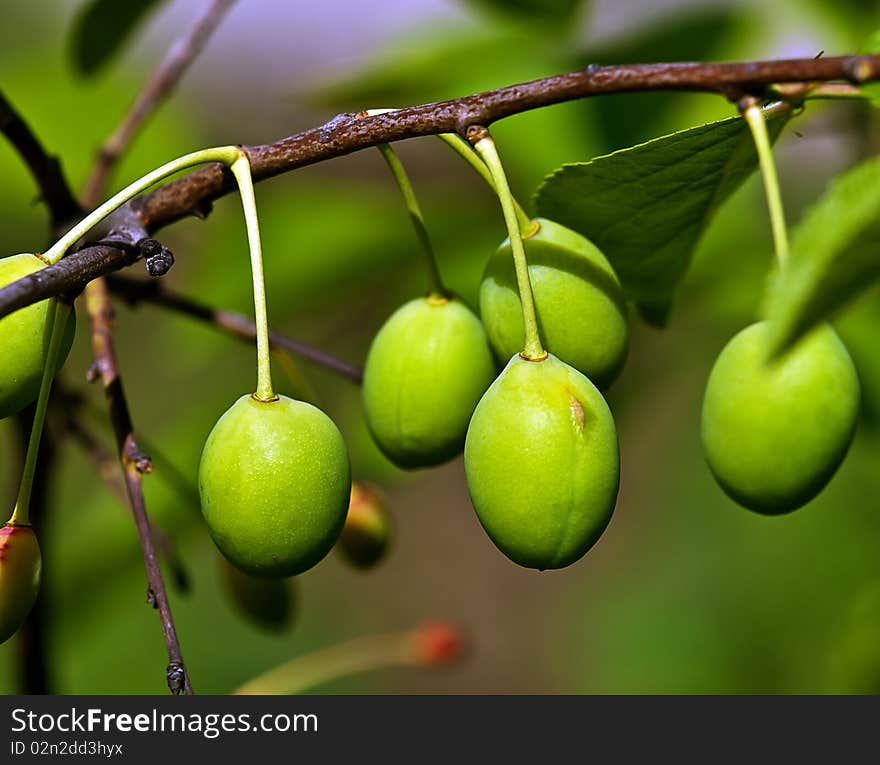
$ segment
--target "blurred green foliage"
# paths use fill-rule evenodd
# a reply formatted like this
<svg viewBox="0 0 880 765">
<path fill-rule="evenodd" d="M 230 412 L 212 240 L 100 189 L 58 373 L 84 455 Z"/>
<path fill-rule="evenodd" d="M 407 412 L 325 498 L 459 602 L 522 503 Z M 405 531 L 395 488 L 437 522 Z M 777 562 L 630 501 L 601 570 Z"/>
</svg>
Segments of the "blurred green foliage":
<svg viewBox="0 0 880 765">
<path fill-rule="evenodd" d="M 603 538 L 582 562 L 562 572 L 539 574 L 514 567 L 487 541 L 468 503 L 460 460 L 433 472 L 403 473 L 390 466 L 369 441 L 353 386 L 303 362 L 277 364 L 280 389 L 306 395 L 335 417 L 350 445 L 355 477 L 385 484 L 396 523 L 396 547 L 376 572 L 352 572 L 333 556 L 300 578 L 297 625 L 282 635 L 263 633 L 243 621 L 225 595 L 215 552 L 200 518 L 194 477 L 202 443 L 218 415 L 254 383 L 254 349 L 195 322 L 151 308 L 119 308 L 118 350 L 136 426 L 156 457 L 156 471 L 145 483 L 150 513 L 174 541 L 192 579 L 191 593 L 171 595 L 183 649 L 197 692 L 224 692 L 293 655 L 360 634 L 406 628 L 426 617 L 450 617 L 467 624 L 475 652 L 462 667 L 437 674 L 397 670 L 338 681 L 321 691 L 830 692 L 870 688 L 871 649 L 880 614 L 856 603 L 880 579 L 879 360 L 880 293 L 868 290 L 838 324 L 861 373 L 866 413 L 850 455 L 828 489 L 804 510 L 782 518 L 759 517 L 733 505 L 713 482 L 699 448 L 699 405 L 707 373 L 726 340 L 758 312 L 771 260 L 769 226 L 759 183 L 754 177 L 723 206 L 701 241 L 666 330 L 651 329 L 635 320 L 632 354 L 609 399 L 619 425 L 623 486 L 614 519 Z M 389 40 L 358 70 L 335 75 L 292 97 L 317 123 L 335 111 L 429 102 L 602 61 L 813 55 L 816 40 L 831 54 L 859 48 L 867 16 L 863 4 L 794 0 L 763 7 L 745 4 L 629 15 L 614 38 L 592 38 L 593 5 L 561 27 L 521 26 L 478 11 L 458 22 L 427 23 Z M 425 287 L 407 217 L 377 153 L 342 159 L 261 184 L 257 192 L 264 232 L 270 317 L 275 327 L 355 361 L 363 361 L 370 338 L 393 309 Z M 57 692 L 164 693 L 165 651 L 155 613 L 144 604 L 145 577 L 131 518 L 70 439 L 62 441 L 49 514 L 42 529 L 52 683 Z M 151 62 L 124 57 L 99 80 L 82 81 L 71 74 L 65 51 L 72 11 L 64 3 L 8 2 L 0 35 L 0 84 L 81 187 L 97 147 L 129 105 Z M 526 200 L 544 176 L 557 167 L 732 114 L 722 98 L 689 94 L 602 97 L 505 119 L 494 131 L 518 196 Z M 472 305 L 485 260 L 504 237 L 500 214 L 485 188 L 444 148 L 426 140 L 403 145 L 447 282 Z M 776 147 L 791 221 L 833 176 L 877 147 L 877 118 L 865 105 L 812 105 Z M 226 199 L 206 221 L 187 220 L 162 234 L 179 258 L 168 283 L 215 305 L 251 312 L 245 235 L 238 201 Z M 226 89 L 231 105 L 203 104 L 185 87 L 149 126 L 118 170 L 118 184 L 190 149 L 231 140 L 223 123 L 246 79 L 239 70 Z M 44 247 L 46 219 L 24 167 L 5 143 L 0 145 L 2 245 L 10 253 Z M 87 395 L 86 421 L 112 449 L 101 392 L 82 383 L 90 359 L 85 321 L 62 379 Z M 11 425 L 0 423 L 0 490 L 10 506 L 18 476 L 19 448 Z M 13 640 L 0 648 L 0 690 L 15 690 L 19 648 Z M 270 141 L 286 130 L 254 114 Z M 249 64 L 235 59 L 217 78 Z"/>
</svg>

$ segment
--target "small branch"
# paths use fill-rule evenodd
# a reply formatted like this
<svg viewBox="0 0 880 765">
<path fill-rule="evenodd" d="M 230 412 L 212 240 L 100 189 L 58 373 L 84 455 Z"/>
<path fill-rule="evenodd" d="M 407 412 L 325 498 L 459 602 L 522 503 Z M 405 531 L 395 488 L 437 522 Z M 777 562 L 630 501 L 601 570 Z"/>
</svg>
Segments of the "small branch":
<svg viewBox="0 0 880 765">
<path fill-rule="evenodd" d="M 58 159 L 48 154 L 27 124 L 0 91 L 0 130 L 16 150 L 26 164 L 38 187 L 41 198 L 49 209 L 53 233 L 68 222 L 81 216 L 82 211 L 65 178 Z"/>
<path fill-rule="evenodd" d="M 86 303 L 91 323 L 94 364 L 92 369 L 95 377 L 100 376 L 108 403 L 128 498 L 134 517 L 145 565 L 148 584 L 148 602 L 158 609 L 169 658 L 166 674 L 169 688 L 174 693 L 192 694 L 193 690 L 185 668 L 181 650 L 172 616 L 162 573 L 157 560 L 153 534 L 146 511 L 141 475 L 151 471 L 152 466 L 149 459 L 138 446 L 118 370 L 113 339 L 113 310 L 105 281 L 100 279 L 89 284 L 86 290 Z"/>
<path fill-rule="evenodd" d="M 807 83 L 840 81 L 859 84 L 880 78 L 880 55 L 868 55 L 722 63 L 679 63 L 591 66 L 579 71 L 547 77 L 457 99 L 399 109 L 392 112 L 365 117 L 357 113 L 341 114 L 323 125 L 269 144 L 245 147 L 256 182 L 305 166 L 385 143 L 429 135 L 456 132 L 464 136 L 471 125 L 488 126 L 502 118 L 559 103 L 605 94 L 645 91 L 685 91 L 715 93 L 735 101 L 748 94 L 764 99 L 771 86 L 787 83 Z M 128 203 L 146 230 L 151 233 L 188 215 L 208 215 L 213 201 L 236 189 L 233 175 L 218 164 L 206 166 Z M 85 280 L 77 267 L 62 274 L 54 273 L 64 261 L 42 270 L 53 282 L 52 289 L 39 289 L 34 282 L 23 292 L 16 282 L 0 290 L 0 316 L 54 294 L 74 289 Z M 106 274 L 124 267 L 129 256 L 121 250 L 113 254 L 103 253 L 99 264 L 93 264 L 91 273 Z"/>
<path fill-rule="evenodd" d="M 146 302 L 164 307 L 211 324 L 243 340 L 253 343 L 256 337 L 255 323 L 244 315 L 221 309 L 216 309 L 169 290 L 160 281 L 136 279 L 119 276 L 112 276 L 107 279 L 110 290 L 131 305 Z M 281 350 L 310 361 L 342 376 L 357 384 L 361 384 L 363 373 L 362 369 L 306 343 L 294 339 L 270 329 L 269 336 L 270 347 L 274 350 Z"/>
<path fill-rule="evenodd" d="M 123 507 L 129 508 L 128 493 L 119 471 L 119 460 L 103 444 L 97 436 L 82 423 L 81 418 L 73 415 L 80 400 L 74 395 L 61 393 L 64 422 L 64 430 L 83 451 L 92 463 L 109 490 Z M 189 590 L 189 576 L 172 540 L 168 534 L 156 525 L 152 524 L 154 542 L 173 574 L 173 578 L 178 590 L 185 592 Z"/>
<path fill-rule="evenodd" d="M 99 151 L 97 162 L 87 183 L 84 196 L 86 207 L 94 207 L 103 198 L 110 175 L 118 159 L 125 151 L 140 128 L 171 94 L 189 65 L 195 60 L 236 0 L 208 0 L 203 11 L 186 34 L 171 47 L 163 61 L 154 71 L 126 115 Z"/>
</svg>

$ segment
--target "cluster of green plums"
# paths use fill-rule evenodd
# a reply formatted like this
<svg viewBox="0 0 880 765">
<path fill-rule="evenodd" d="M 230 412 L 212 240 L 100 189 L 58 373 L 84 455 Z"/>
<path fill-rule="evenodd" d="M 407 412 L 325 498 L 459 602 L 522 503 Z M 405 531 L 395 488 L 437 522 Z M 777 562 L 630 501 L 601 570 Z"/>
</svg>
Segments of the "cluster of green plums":
<svg viewBox="0 0 880 765">
<path fill-rule="evenodd" d="M 619 449 L 614 419 L 602 393 L 622 370 L 628 348 L 627 310 L 622 287 L 607 258 L 585 237 L 551 220 L 537 219 L 523 240 L 541 339 L 548 352 L 536 359 L 521 353 L 525 328 L 509 239 L 489 258 L 479 290 L 479 317 L 455 295 L 433 293 L 404 304 L 386 321 L 372 342 L 364 370 L 363 401 L 367 424 L 378 447 L 396 465 L 409 469 L 438 465 L 463 452 L 467 484 L 478 519 L 497 547 L 515 563 L 540 570 L 564 567 L 579 559 L 598 539 L 611 519 L 619 486 Z M 272 583 L 312 568 L 335 546 L 352 564 L 367 568 L 383 556 L 389 537 L 388 517 L 377 494 L 352 482 L 347 447 L 332 419 L 312 405 L 283 396 L 265 400 L 245 394 L 222 415 L 206 440 L 198 473 L 202 511 L 216 545 L 237 573 L 226 577 L 229 589 L 258 622 L 281 623 L 290 619 L 289 591 Z M 819 326 L 779 359 L 770 359 L 766 323 L 757 323 L 740 332 L 721 353 L 709 377 L 702 409 L 702 438 L 709 466 L 723 489 L 738 503 L 763 514 L 782 514 L 805 504 L 824 487 L 843 459 L 854 433 L 859 401 L 858 377 L 846 349 L 830 326 Z M 50 337 L 45 300 L 0 319 L 0 418 L 15 413 L 36 399 Z M 16 631 L 36 600 L 41 564 L 39 545 L 30 527 L 7 525 L 0 533 L 0 643 Z M 0 259 L 0 284 L 7 284 L 46 265 L 37 255 L 23 254 Z M 71 317 L 58 366 L 66 359 L 76 326 Z"/>
</svg>

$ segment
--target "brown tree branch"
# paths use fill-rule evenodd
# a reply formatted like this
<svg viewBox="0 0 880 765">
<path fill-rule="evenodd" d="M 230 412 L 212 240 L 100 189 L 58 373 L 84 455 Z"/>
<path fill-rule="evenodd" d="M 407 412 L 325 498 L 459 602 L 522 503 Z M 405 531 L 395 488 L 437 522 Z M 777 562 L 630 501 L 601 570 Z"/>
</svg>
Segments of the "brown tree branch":
<svg viewBox="0 0 880 765">
<path fill-rule="evenodd" d="M 108 403 L 129 502 L 133 513 L 148 578 L 148 602 L 158 609 L 169 657 L 166 675 L 169 688 L 174 693 L 192 694 L 193 690 L 183 660 L 182 653 L 172 616 L 162 573 L 157 560 L 153 532 L 147 515 L 141 478 L 153 468 L 151 462 L 138 446 L 117 365 L 113 340 L 114 313 L 105 281 L 100 279 L 91 283 L 86 293 L 87 308 L 91 322 L 94 378 L 100 377 Z"/>
<path fill-rule="evenodd" d="M 62 400 L 59 408 L 63 410 L 63 430 L 81 449 L 91 462 L 111 493 L 123 507 L 129 508 L 128 494 L 119 469 L 119 458 L 106 448 L 97 435 L 84 425 L 77 409 L 83 403 L 78 396 L 68 391 L 55 391 Z M 189 590 L 189 575 L 170 536 L 156 524 L 152 524 L 154 542 L 173 574 L 174 581 L 180 591 L 184 592 Z"/>
<path fill-rule="evenodd" d="M 109 177 L 118 159 L 126 150 L 138 131 L 162 103 L 170 96 L 188 67 L 195 60 L 236 0 L 208 0 L 203 11 L 190 28 L 169 50 L 165 58 L 152 74 L 126 115 L 99 151 L 97 161 L 86 186 L 83 196 L 87 207 L 92 208 L 99 203 L 104 194 Z"/>
<path fill-rule="evenodd" d="M 49 155 L 26 123 L 0 91 L 0 131 L 9 141 L 26 164 L 38 187 L 40 196 L 49 209 L 52 228 L 53 232 L 79 218 L 83 212 L 70 189 L 57 158 Z"/>
<path fill-rule="evenodd" d="M 591 66 L 579 71 L 540 79 L 461 98 L 401 109 L 392 113 L 366 117 L 355 113 L 339 115 L 325 124 L 270 144 L 243 147 L 250 157 L 254 179 L 261 180 L 302 167 L 388 142 L 447 132 L 465 133 L 470 124 L 490 125 L 500 119 L 537 108 L 596 95 L 642 91 L 690 91 L 720 94 L 735 101 L 745 95 L 767 96 L 769 87 L 777 84 L 843 81 L 858 84 L 880 78 L 880 55 L 867 55 L 725 63 L 682 63 Z M 211 165 L 168 183 L 129 204 L 147 231 L 153 232 L 186 216 L 208 214 L 212 202 L 235 189 L 234 179 L 221 165 Z M 27 277 L 0 289 L 0 317 L 49 296 L 77 288 L 89 275 L 109 273 L 130 264 L 131 255 L 121 250 L 91 255 L 89 247 L 81 253 L 82 260 L 62 271 L 64 261 L 43 270 L 43 280 Z"/>
<path fill-rule="evenodd" d="M 139 279 L 120 276 L 111 276 L 107 278 L 110 291 L 132 305 L 145 302 L 161 306 L 208 323 L 241 339 L 252 343 L 256 338 L 256 329 L 254 321 L 241 314 L 221 309 L 216 309 L 167 289 L 160 281 Z M 290 353 L 324 367 L 358 384 L 362 381 L 363 371 L 359 366 L 351 364 L 307 343 L 302 342 L 270 329 L 269 336 L 270 347 Z"/>
</svg>

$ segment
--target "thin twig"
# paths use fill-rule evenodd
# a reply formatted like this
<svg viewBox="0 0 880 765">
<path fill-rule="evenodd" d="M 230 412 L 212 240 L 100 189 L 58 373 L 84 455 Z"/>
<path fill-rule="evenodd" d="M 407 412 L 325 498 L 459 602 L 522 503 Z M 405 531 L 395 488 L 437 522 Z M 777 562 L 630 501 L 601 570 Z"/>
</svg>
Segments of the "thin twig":
<svg viewBox="0 0 880 765">
<path fill-rule="evenodd" d="M 188 67 L 195 60 L 236 0 L 208 0 L 203 11 L 186 34 L 171 47 L 163 61 L 154 71 L 129 110 L 112 135 L 99 150 L 97 162 L 87 183 L 83 197 L 88 208 L 94 207 L 103 197 L 111 173 L 118 159 L 126 150 L 140 128 L 166 99 L 170 96 Z"/>
<path fill-rule="evenodd" d="M 92 463 L 109 490 L 123 507 L 129 508 L 128 494 L 120 473 L 118 458 L 109 451 L 94 432 L 84 425 L 77 410 L 78 397 L 68 394 L 63 396 L 62 406 L 64 413 L 63 422 L 64 430 L 82 450 Z M 154 542 L 173 574 L 174 582 L 180 591 L 185 592 L 189 590 L 189 575 L 170 536 L 156 524 L 151 524 Z"/>
<path fill-rule="evenodd" d="M 164 307 L 211 324 L 241 339 L 252 343 L 257 335 L 254 321 L 241 314 L 208 306 L 166 288 L 162 282 L 118 276 L 108 276 L 107 280 L 111 292 L 119 296 L 132 305 L 145 302 Z M 326 368 L 358 384 L 362 382 L 363 372 L 359 366 L 349 363 L 313 346 L 270 329 L 269 336 L 270 347 L 276 350 L 282 350 Z"/>
<path fill-rule="evenodd" d="M 48 154 L 35 135 L 24 120 L 0 91 L 0 131 L 9 141 L 26 164 L 38 187 L 40 196 L 49 209 L 53 234 L 58 229 L 81 216 L 82 211 L 65 178 L 58 159 Z"/>
<path fill-rule="evenodd" d="M 168 652 L 169 662 L 166 674 L 169 687 L 173 693 L 192 694 L 192 687 L 184 665 L 181 649 L 173 620 L 162 573 L 157 561 L 153 533 L 146 511 L 141 474 L 150 472 L 152 468 L 150 460 L 138 447 L 118 370 L 113 340 L 113 309 L 105 281 L 100 279 L 91 283 L 86 293 L 86 304 L 91 323 L 94 372 L 101 379 L 107 400 L 123 473 L 127 495 L 134 517 L 148 580 L 148 601 L 158 609 Z"/>
</svg>

